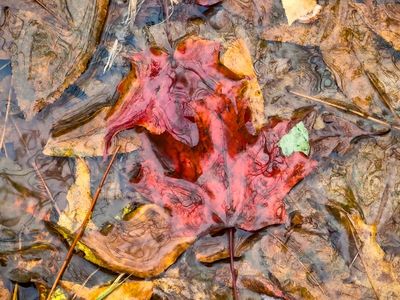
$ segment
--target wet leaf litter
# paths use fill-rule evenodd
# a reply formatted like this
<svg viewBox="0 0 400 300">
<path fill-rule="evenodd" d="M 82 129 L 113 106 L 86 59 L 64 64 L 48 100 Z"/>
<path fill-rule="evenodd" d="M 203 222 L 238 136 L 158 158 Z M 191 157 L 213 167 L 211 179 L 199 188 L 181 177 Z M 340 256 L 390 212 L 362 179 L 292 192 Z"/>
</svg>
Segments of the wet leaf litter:
<svg viewBox="0 0 400 300">
<path fill-rule="evenodd" d="M 399 295 L 398 160 L 398 105 L 397 101 L 399 4 L 395 2 L 351 1 L 252 1 L 119 1 L 80 3 L 75 1 L 51 3 L 25 0 L 1 4 L 0 30 L 3 34 L 0 52 L 0 89 L 3 123 L 1 139 L 0 280 L 0 293 L 16 299 L 227 299 L 263 299 L 267 296 L 279 299 L 396 299 Z"/>
</svg>

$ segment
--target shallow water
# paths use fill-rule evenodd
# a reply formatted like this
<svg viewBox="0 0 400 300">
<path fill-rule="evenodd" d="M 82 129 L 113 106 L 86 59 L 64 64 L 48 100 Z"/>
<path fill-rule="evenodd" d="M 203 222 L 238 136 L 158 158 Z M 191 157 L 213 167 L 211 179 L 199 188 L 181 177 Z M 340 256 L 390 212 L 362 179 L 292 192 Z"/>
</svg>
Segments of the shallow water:
<svg viewBox="0 0 400 300">
<path fill-rule="evenodd" d="M 33 102 L 25 101 L 40 98 L 69 75 L 67 53 L 89 44 L 75 42 L 66 28 L 70 14 L 74 23 L 82 19 L 76 0 L 67 12 L 62 1 L 45 11 L 40 5 L 28 1 L 0 4 L 0 98 L 2 151 L 0 157 L 0 280 L 10 293 L 19 285 L 18 299 L 39 299 L 38 285 L 50 287 L 68 249 L 68 245 L 55 228 L 60 213 L 68 209 L 67 194 L 76 177 L 77 157 L 45 156 L 43 149 L 51 136 L 58 137 L 71 132 L 94 119 L 103 108 L 115 105 L 118 98 L 117 85 L 130 71 L 128 56 L 156 45 L 170 52 L 185 36 L 192 35 L 224 43 L 242 38 L 250 52 L 253 65 L 264 99 L 265 117 L 289 118 L 296 109 L 313 106 L 318 116 L 328 113 L 360 126 L 363 133 L 328 118 L 325 123 L 320 116 L 315 123 L 330 129 L 319 137 L 335 148 L 319 158 L 318 169 L 295 186 L 284 199 L 289 218 L 285 224 L 264 228 L 251 239 L 236 240 L 245 250 L 235 261 L 239 274 L 240 299 L 267 299 L 277 294 L 267 289 L 268 284 L 296 299 L 371 299 L 376 298 L 376 290 L 395 299 L 400 296 L 398 287 L 391 277 L 380 278 L 365 261 L 369 259 L 380 269 L 400 273 L 400 180 L 398 175 L 400 164 L 398 130 L 386 131 L 384 126 L 339 110 L 292 95 L 287 88 L 307 95 L 337 99 L 389 122 L 397 121 L 400 56 L 396 44 L 352 6 L 353 1 L 322 1 L 321 5 L 331 5 L 334 9 L 312 24 L 295 23 L 292 27 L 304 34 L 303 26 L 314 26 L 317 30 L 308 32 L 301 41 L 285 26 L 285 12 L 280 1 L 244 1 L 228 0 L 208 7 L 185 1 L 174 4 L 150 0 L 141 2 L 134 22 L 127 23 L 128 2 L 120 0 L 111 0 L 107 7 L 107 14 L 100 38 L 80 76 L 75 79 L 39 112 L 33 114 Z M 153 299 L 231 299 L 231 276 L 226 255 L 227 239 L 222 238 L 217 242 L 206 233 L 199 237 L 165 272 L 148 278 L 156 283 Z M 127 219 L 132 212 L 149 201 L 132 187 L 131 178 L 140 159 L 140 151 L 118 154 L 93 213 L 93 223 L 104 237 Z M 119 272 L 102 268 L 84 259 L 82 250 L 73 257 L 63 279 L 81 284 L 97 269 L 85 286 L 91 287 L 111 282 Z M 90 189 L 93 196 L 107 165 L 101 151 L 97 156 L 84 158 L 90 170 Z M 354 216 L 361 217 L 363 224 L 376 225 L 378 245 L 366 239 L 360 227 L 355 226 Z M 37 25 L 55 19 L 62 30 L 56 28 L 46 36 L 26 33 Z M 380 1 L 373 10 L 381 9 L 379 5 L 392 5 L 392 32 L 399 28 L 399 4 L 395 1 Z M 217 262 L 200 262 L 196 257 L 202 252 L 216 254 L 222 247 L 225 251 Z M 324 19 L 341 20 L 344 30 L 340 36 Z M 105 69 L 114 41 L 118 40 L 117 55 L 110 68 Z M 374 74 L 381 84 L 374 85 L 366 74 Z M 74 32 L 78 41 L 88 33 L 82 30 Z M 139 249 L 145 253 L 153 251 L 154 243 Z M 52 36 L 63 37 L 58 45 L 51 45 Z M 342 21 L 346 14 L 353 16 L 352 21 Z M 343 41 L 344 31 L 353 33 Z M 275 28 L 282 31 L 282 36 L 276 36 Z M 170 18 L 165 20 L 165 4 Z M 372 255 L 361 245 L 368 245 Z M 42 71 L 53 68 L 55 73 Z"/>
</svg>

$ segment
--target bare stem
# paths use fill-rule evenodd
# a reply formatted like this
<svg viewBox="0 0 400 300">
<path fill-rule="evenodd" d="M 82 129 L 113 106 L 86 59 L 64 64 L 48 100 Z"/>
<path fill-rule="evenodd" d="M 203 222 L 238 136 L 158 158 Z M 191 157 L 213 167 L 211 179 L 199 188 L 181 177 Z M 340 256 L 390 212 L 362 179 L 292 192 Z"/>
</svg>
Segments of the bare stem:
<svg viewBox="0 0 400 300">
<path fill-rule="evenodd" d="M 228 231 L 228 242 L 229 246 L 230 264 L 230 268 L 232 279 L 232 287 L 233 291 L 232 295 L 234 300 L 238 300 L 239 299 L 236 281 L 237 283 L 237 272 L 234 266 L 234 239 L 235 229 L 233 228 L 229 228 Z"/>
<path fill-rule="evenodd" d="M 102 178 L 93 198 L 91 205 L 80 227 L 79 228 L 77 233 L 70 247 L 62 266 L 58 273 L 51 289 L 47 296 L 47 300 L 51 300 L 51 296 L 54 292 L 66 269 L 71 261 L 72 257 L 75 247 L 80 239 L 83 235 L 87 225 L 91 217 L 96 203 L 98 199 L 105 181 L 118 152 L 120 145 L 115 150 L 113 155 Z"/>
</svg>

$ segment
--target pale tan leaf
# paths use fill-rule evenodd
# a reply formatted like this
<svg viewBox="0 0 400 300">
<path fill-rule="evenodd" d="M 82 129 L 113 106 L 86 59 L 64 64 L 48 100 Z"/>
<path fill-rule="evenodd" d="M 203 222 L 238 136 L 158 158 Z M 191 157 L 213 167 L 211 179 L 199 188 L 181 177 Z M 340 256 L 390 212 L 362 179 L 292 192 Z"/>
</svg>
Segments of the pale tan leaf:
<svg viewBox="0 0 400 300">
<path fill-rule="evenodd" d="M 282 0 L 282 4 L 285 10 L 286 15 L 288 20 L 288 24 L 290 25 L 295 21 L 302 18 L 311 13 L 312 13 L 317 4 L 316 0 Z"/>
</svg>

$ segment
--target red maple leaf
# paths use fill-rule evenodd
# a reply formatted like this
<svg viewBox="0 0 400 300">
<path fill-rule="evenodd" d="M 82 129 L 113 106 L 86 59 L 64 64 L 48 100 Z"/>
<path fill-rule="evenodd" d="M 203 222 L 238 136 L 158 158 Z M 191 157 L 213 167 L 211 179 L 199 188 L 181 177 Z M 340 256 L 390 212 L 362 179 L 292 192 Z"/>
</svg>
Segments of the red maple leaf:
<svg viewBox="0 0 400 300">
<path fill-rule="evenodd" d="M 251 111 L 248 100 L 243 94 L 247 81 L 230 71 L 219 62 L 220 43 L 201 39 L 189 38 L 179 44 L 173 56 L 159 49 L 151 49 L 134 57 L 134 85 L 130 77 L 120 84 L 121 101 L 108 121 L 108 141 L 118 132 L 136 126 L 142 126 L 148 130 L 151 142 L 147 138 L 145 133 L 141 134 L 144 149 L 141 168 L 134 180 L 136 189 L 151 201 L 170 210 L 181 233 L 200 234 L 210 230 L 235 227 L 247 230 L 257 230 L 263 227 L 284 222 L 286 214 L 283 202 L 284 197 L 296 183 L 310 173 L 316 163 L 303 154 L 295 153 L 287 157 L 283 156 L 278 145 L 280 138 L 289 131 L 295 122 L 273 119 L 255 135 L 251 135 Z"/>
<path fill-rule="evenodd" d="M 107 144 L 120 131 L 137 126 L 145 127 L 147 131 L 139 133 L 143 146 L 141 163 L 131 180 L 136 190 L 148 199 L 170 211 L 174 224 L 174 230 L 183 236 L 196 236 L 230 227 L 230 241 L 234 241 L 232 228 L 255 231 L 267 226 L 285 222 L 286 214 L 283 199 L 290 190 L 316 167 L 317 162 L 299 151 L 287 156 L 283 155 L 278 145 L 281 138 L 300 121 L 298 117 L 288 120 L 273 118 L 254 135 L 252 124 L 250 101 L 244 92 L 246 79 L 231 72 L 219 62 L 220 43 L 190 38 L 179 44 L 173 56 L 159 49 L 151 49 L 133 57 L 133 79 L 128 76 L 120 85 L 121 100 L 108 121 Z M 338 141 L 332 140 L 326 148 L 328 153 L 336 147 Z M 231 253 L 231 262 L 234 290 L 236 274 L 233 270 L 233 257 Z"/>
</svg>

